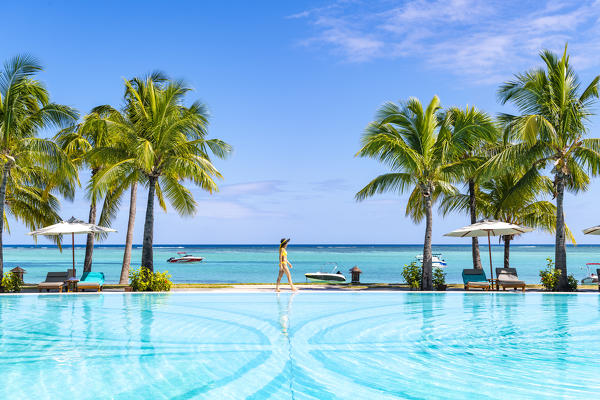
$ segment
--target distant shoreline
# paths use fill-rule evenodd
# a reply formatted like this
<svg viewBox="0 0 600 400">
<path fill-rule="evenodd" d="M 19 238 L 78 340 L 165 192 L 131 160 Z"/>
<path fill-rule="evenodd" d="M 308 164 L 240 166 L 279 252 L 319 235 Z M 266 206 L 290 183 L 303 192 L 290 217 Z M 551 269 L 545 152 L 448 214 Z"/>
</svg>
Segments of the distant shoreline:
<svg viewBox="0 0 600 400">
<path fill-rule="evenodd" d="M 244 248 L 257 247 L 270 248 L 277 247 L 277 244 L 154 244 L 153 248 L 170 248 L 175 249 L 179 247 L 213 248 L 236 247 Z M 290 244 L 289 248 L 314 247 L 334 248 L 337 247 L 359 247 L 363 248 L 376 247 L 423 247 L 423 244 L 321 244 Z M 46 244 L 4 244 L 3 247 L 8 248 L 59 248 L 54 244 L 50 243 Z M 555 243 L 549 244 L 526 243 L 520 244 L 511 244 L 511 247 L 554 247 Z M 471 242 L 463 244 L 431 244 L 435 247 L 471 247 Z M 125 247 L 122 244 L 95 244 L 94 248 L 114 248 Z M 569 248 L 584 247 L 595 247 L 600 246 L 600 243 L 596 244 L 568 244 L 565 246 Z M 86 244 L 75 244 L 75 248 L 85 248 Z M 142 244 L 134 244 L 132 248 L 142 248 Z M 503 244 L 491 244 L 492 247 L 503 247 Z M 64 244 L 62 248 L 71 248 L 71 244 Z M 479 247 L 484 247 L 482 243 Z"/>
</svg>

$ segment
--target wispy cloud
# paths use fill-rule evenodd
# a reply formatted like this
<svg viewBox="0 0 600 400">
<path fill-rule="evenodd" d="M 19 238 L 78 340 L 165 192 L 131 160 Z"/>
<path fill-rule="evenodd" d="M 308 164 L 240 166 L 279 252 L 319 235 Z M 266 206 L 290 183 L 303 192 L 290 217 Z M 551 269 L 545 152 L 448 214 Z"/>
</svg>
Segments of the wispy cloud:
<svg viewBox="0 0 600 400">
<path fill-rule="evenodd" d="M 381 58 L 405 58 L 416 59 L 426 67 L 443 69 L 474 82 L 490 82 L 505 78 L 514 72 L 530 66 L 536 59 L 538 51 L 543 47 L 559 51 L 568 40 L 574 63 L 581 69 L 600 65 L 600 0 L 581 0 L 526 2 L 514 0 L 491 2 L 468 0 L 410 0 L 400 5 L 394 5 L 388 0 L 377 1 L 340 1 L 325 7 L 302 11 L 290 17 L 307 21 L 311 31 L 300 43 L 310 47 L 325 48 L 349 62 L 364 62 Z"/>
<path fill-rule="evenodd" d="M 219 195 L 224 196 L 241 196 L 264 195 L 268 195 L 282 191 L 281 187 L 283 182 L 276 180 L 268 180 L 264 181 L 248 182 L 222 186 Z"/>
</svg>

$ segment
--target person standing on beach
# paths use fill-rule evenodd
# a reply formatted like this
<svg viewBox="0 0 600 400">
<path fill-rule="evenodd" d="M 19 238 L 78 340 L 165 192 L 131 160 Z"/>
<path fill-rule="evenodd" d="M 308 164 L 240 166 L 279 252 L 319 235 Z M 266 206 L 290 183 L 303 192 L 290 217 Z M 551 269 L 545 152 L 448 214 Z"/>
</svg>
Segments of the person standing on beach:
<svg viewBox="0 0 600 400">
<path fill-rule="evenodd" d="M 292 264 L 288 261 L 287 252 L 287 246 L 290 240 L 289 238 L 282 238 L 280 242 L 279 251 L 279 272 L 276 285 L 276 292 L 280 291 L 279 287 L 283 274 L 285 273 L 291 288 L 294 291 L 299 290 L 294 286 L 289 269 L 292 268 Z"/>
</svg>

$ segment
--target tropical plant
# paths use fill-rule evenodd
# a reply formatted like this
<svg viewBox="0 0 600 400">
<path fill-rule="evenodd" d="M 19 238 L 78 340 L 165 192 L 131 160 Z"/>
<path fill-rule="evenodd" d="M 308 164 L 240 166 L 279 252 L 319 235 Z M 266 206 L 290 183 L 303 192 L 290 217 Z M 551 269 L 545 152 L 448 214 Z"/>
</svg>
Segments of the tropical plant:
<svg viewBox="0 0 600 400">
<path fill-rule="evenodd" d="M 592 115 L 591 107 L 598 97 L 598 84 L 600 76 L 596 76 L 582 91 L 576 72 L 570 66 L 566 45 L 562 58 L 547 50 L 540 53 L 546 69 L 534 69 L 522 74 L 516 74 L 515 79 L 504 84 L 500 88 L 498 94 L 502 104 L 511 103 L 519 110 L 519 115 L 501 114 L 500 119 L 514 144 L 508 147 L 487 162 L 483 169 L 490 177 L 514 169 L 519 170 L 525 166 L 528 170 L 516 186 L 526 185 L 533 176 L 550 168 L 553 176 L 553 190 L 556 203 L 555 256 L 556 268 L 561 271 L 559 283 L 560 290 L 568 290 L 566 256 L 566 235 L 564 211 L 563 207 L 565 190 L 576 192 L 587 189 L 589 182 L 589 175 L 596 175 L 600 170 L 600 138 L 586 138 L 588 118 Z"/>
<path fill-rule="evenodd" d="M 155 292 L 160 291 L 170 291 L 172 284 L 171 279 L 170 281 L 171 276 L 167 271 L 163 272 L 153 271 L 147 268 L 140 267 L 139 269 L 134 269 L 129 272 L 130 281 L 130 285 L 133 291 L 151 291 Z"/>
<path fill-rule="evenodd" d="M 433 205 L 441 194 L 452 194 L 457 191 L 451 184 L 457 171 L 462 169 L 460 165 L 451 163 L 447 157 L 447 150 L 452 144 L 452 138 L 439 116 L 440 106 L 438 97 L 435 95 L 425 110 L 418 99 L 412 98 L 400 105 L 390 102 L 383 105 L 378 112 L 377 119 L 369 124 L 362 138 L 362 148 L 358 151 L 357 156 L 373 158 L 388 166 L 393 171 L 375 178 L 356 194 L 356 200 L 361 201 L 378 193 L 393 191 L 400 193 L 412 189 L 405 212 L 417 223 L 425 218 L 426 222 L 423 256 L 423 272 L 421 288 L 425 290 L 432 290 L 432 256 L 431 243 L 433 218 L 432 213 Z"/>
<path fill-rule="evenodd" d="M 5 292 L 14 293 L 19 293 L 21 290 L 24 283 L 19 275 L 13 272 L 8 272 L 2 277 L 1 284 L 2 288 Z"/>
<path fill-rule="evenodd" d="M 166 199 L 176 211 L 183 216 L 193 215 L 196 210 L 196 203 L 190 191 L 183 185 L 183 181 L 188 181 L 211 193 L 218 189 L 214 179 L 222 177 L 211 161 L 209 153 L 219 158 L 225 158 L 231 150 L 230 146 L 221 140 L 207 138 L 208 114 L 204 105 L 196 101 L 189 107 L 183 105 L 184 97 L 190 90 L 183 82 L 169 80 L 159 73 L 155 73 L 144 79 L 136 78 L 125 81 L 125 103 L 123 114 L 132 126 L 115 126 L 115 129 L 121 129 L 122 139 L 128 146 L 128 152 L 115 152 L 113 148 L 99 149 L 96 153 L 96 157 L 105 157 L 110 166 L 95 178 L 95 185 L 101 190 L 107 190 L 117 181 L 122 181 L 127 177 L 131 177 L 132 171 L 139 171 L 140 179 L 148 188 L 148 195 L 145 219 L 141 265 L 153 272 L 154 201 L 157 197 L 159 205 L 166 210 Z M 130 185 L 136 178 L 131 178 Z"/>
<path fill-rule="evenodd" d="M 403 269 L 401 273 L 406 283 L 409 285 L 410 289 L 418 289 L 421 287 L 422 275 L 422 269 L 415 261 L 410 264 L 406 264 Z"/>
<path fill-rule="evenodd" d="M 492 148 L 497 145 L 499 134 L 496 124 L 488 114 L 474 107 L 467 107 L 463 109 L 456 107 L 449 108 L 445 113 L 445 125 L 451 133 L 455 145 L 453 157 L 464 170 L 459 176 L 459 183 L 466 184 L 468 204 L 463 209 L 469 213 L 471 225 L 477 221 L 477 205 L 476 196 L 478 192 L 479 180 L 478 168 L 488 159 Z M 446 196 L 442 199 L 440 207 L 442 214 L 446 214 L 456 200 L 462 201 L 463 196 L 460 192 L 453 196 Z M 482 267 L 479 251 L 478 237 L 472 237 L 472 252 L 473 268 L 481 269 Z"/>
<path fill-rule="evenodd" d="M 37 60 L 28 55 L 21 55 L 13 58 L 6 62 L 0 74 L 0 163 L 1 167 L 0 196 L 0 278 L 3 273 L 3 257 L 2 238 L 5 227 L 5 217 L 8 212 L 31 228 L 58 222 L 58 201 L 51 192 L 57 192 L 67 198 L 72 198 L 74 194 L 73 184 L 76 178 L 76 169 L 70 162 L 62 150 L 50 140 L 36 137 L 40 130 L 54 126 L 62 128 L 78 118 L 77 112 L 72 108 L 50 102 L 48 92 L 42 83 L 35 79 L 35 74 L 42 70 Z"/>
<path fill-rule="evenodd" d="M 555 268 L 553 260 L 551 258 L 547 258 L 547 268 L 539 272 L 540 278 L 541 283 L 545 290 L 555 292 L 561 290 L 559 286 L 561 271 Z M 578 282 L 571 273 L 567 278 L 567 286 L 566 291 L 576 291 L 578 286 Z"/>
<path fill-rule="evenodd" d="M 441 267 L 436 267 L 433 271 L 433 285 L 436 290 L 445 290 L 446 288 L 446 282 L 445 280 L 446 274 Z"/>
</svg>

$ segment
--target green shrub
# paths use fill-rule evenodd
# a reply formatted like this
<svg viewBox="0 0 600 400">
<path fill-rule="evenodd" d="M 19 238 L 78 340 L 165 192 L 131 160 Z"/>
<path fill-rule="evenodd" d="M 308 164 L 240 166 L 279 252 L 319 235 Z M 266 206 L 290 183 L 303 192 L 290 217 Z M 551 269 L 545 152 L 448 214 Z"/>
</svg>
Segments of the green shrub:
<svg viewBox="0 0 600 400">
<path fill-rule="evenodd" d="M 436 267 L 435 269 L 434 267 L 432 279 L 433 281 L 433 285 L 436 290 L 444 290 L 446 285 L 445 281 L 446 273 L 443 272 L 442 268 L 438 267 Z"/>
<path fill-rule="evenodd" d="M 23 282 L 19 275 L 12 272 L 7 272 L 9 273 L 4 274 L 1 283 L 2 288 L 6 292 L 16 293 L 20 292 L 23 285 Z"/>
<path fill-rule="evenodd" d="M 402 275 L 405 281 L 411 289 L 419 289 L 421 286 L 422 273 L 422 269 L 415 261 L 410 264 L 405 265 L 402 271 Z"/>
<path fill-rule="evenodd" d="M 553 260 L 550 258 L 546 258 L 547 264 L 546 269 L 539 272 L 541 283 L 545 290 L 555 292 L 559 290 L 559 282 L 561 271 L 555 268 Z M 571 273 L 567 278 L 568 291 L 576 291 L 577 289 L 578 283 L 574 276 Z"/>
<path fill-rule="evenodd" d="M 138 269 L 133 269 L 129 271 L 130 285 L 133 291 L 170 291 L 172 284 L 170 280 L 171 276 L 168 271 L 162 272 L 152 272 L 148 269 L 142 267 Z"/>
</svg>

